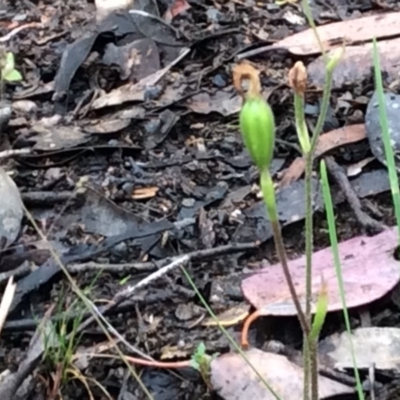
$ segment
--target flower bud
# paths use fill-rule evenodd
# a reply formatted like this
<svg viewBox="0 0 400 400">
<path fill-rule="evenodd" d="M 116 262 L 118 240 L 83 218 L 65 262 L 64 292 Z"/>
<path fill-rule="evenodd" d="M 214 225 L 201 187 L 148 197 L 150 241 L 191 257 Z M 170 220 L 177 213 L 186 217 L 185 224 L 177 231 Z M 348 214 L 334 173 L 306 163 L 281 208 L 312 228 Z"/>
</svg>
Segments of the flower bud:
<svg viewBox="0 0 400 400">
<path fill-rule="evenodd" d="M 307 85 L 307 73 L 306 69 L 304 65 L 301 61 L 297 61 L 294 65 L 289 72 L 288 77 L 289 85 L 294 91 L 294 104 L 295 112 L 296 130 L 303 154 L 307 154 L 311 148 L 311 144 L 309 135 L 305 119 L 304 110 L 304 98 Z"/>
<path fill-rule="evenodd" d="M 306 69 L 304 65 L 300 60 L 290 69 L 288 76 L 289 86 L 295 91 L 298 96 L 304 97 L 306 89 L 307 83 L 307 73 Z"/>
<path fill-rule="evenodd" d="M 275 128 L 274 117 L 271 108 L 264 99 L 260 97 L 246 99 L 240 113 L 240 127 L 245 145 L 253 161 L 260 171 L 268 168 L 272 160 L 275 141 Z"/>
<path fill-rule="evenodd" d="M 245 145 L 253 161 L 260 171 L 268 169 L 272 160 L 275 141 L 275 127 L 274 116 L 270 107 L 266 101 L 262 98 L 261 91 L 261 86 L 258 71 L 249 64 L 240 64 L 235 66 L 233 73 L 233 81 L 237 91 L 244 97 L 244 103 L 241 109 L 239 118 L 242 135 Z M 245 79 L 249 84 L 246 95 L 243 91 L 242 84 Z"/>
</svg>

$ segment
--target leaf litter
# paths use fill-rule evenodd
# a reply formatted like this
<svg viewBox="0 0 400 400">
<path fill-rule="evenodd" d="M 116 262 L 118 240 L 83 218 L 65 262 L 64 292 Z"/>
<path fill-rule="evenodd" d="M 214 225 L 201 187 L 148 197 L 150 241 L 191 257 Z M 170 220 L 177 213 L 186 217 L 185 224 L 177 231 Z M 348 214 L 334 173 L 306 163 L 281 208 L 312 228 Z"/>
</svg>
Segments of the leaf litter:
<svg viewBox="0 0 400 400">
<path fill-rule="evenodd" d="M 372 237 L 357 237 L 341 243 L 339 247 L 347 308 L 353 308 L 368 304 L 381 298 L 394 288 L 398 284 L 400 277 L 400 272 L 397 261 L 394 257 L 394 250 L 397 244 L 396 229 L 390 229 Z M 263 315 L 297 315 L 285 282 L 281 266 L 277 264 L 263 269 L 253 276 L 244 280 L 242 286 L 244 296 L 255 308 L 262 310 Z M 313 259 L 314 268 L 313 287 L 313 296 L 317 296 L 321 287 L 322 279 L 326 284 L 329 298 L 328 311 L 342 310 L 342 306 L 337 278 L 333 263 L 333 256 L 330 247 L 314 253 Z M 305 292 L 304 284 L 305 278 L 305 257 L 290 261 L 289 266 L 300 300 L 303 301 Z"/>
<path fill-rule="evenodd" d="M 238 400 L 250 398 L 264 400 L 277 399 L 265 387 L 246 362 L 240 355 L 234 353 L 230 353 L 222 356 L 212 362 L 211 367 L 211 382 L 221 396 L 227 400 Z M 264 352 L 258 349 L 251 349 L 245 353 L 247 358 L 268 383 L 281 398 L 289 400 L 294 400 L 299 398 L 303 385 L 303 372 L 302 368 L 291 362 L 284 356 L 277 354 Z M 325 377 L 319 376 L 320 399 L 326 399 L 334 396 L 354 393 L 354 389 Z"/>
</svg>

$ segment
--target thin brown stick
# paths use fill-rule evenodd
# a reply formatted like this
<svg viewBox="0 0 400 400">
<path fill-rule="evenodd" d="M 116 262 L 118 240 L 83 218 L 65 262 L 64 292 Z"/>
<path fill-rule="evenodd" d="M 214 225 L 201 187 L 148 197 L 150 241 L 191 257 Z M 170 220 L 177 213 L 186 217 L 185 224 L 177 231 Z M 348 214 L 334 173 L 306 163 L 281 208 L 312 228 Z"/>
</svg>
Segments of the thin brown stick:
<svg viewBox="0 0 400 400">
<path fill-rule="evenodd" d="M 134 286 L 129 286 L 116 293 L 111 301 L 106 305 L 96 310 L 97 315 L 103 315 L 131 297 L 135 291 L 147 284 L 169 272 L 172 264 L 174 264 L 172 268 L 192 261 L 219 256 L 226 254 L 230 254 L 244 251 L 258 248 L 259 244 L 258 242 L 251 243 L 241 243 L 222 246 L 212 249 L 208 249 L 196 251 L 180 256 L 164 260 L 164 264 L 168 260 L 169 264 L 162 266 L 162 272 L 159 270 Z M 93 315 L 81 324 L 78 330 L 80 332 L 96 320 Z M 160 266 L 159 261 L 156 265 Z"/>
</svg>

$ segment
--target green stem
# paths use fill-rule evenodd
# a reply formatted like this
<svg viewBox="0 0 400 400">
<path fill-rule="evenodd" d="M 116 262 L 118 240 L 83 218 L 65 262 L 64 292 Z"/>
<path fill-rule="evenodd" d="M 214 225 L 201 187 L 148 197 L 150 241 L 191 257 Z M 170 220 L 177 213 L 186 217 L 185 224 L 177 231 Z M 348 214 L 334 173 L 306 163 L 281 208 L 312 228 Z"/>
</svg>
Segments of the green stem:
<svg viewBox="0 0 400 400">
<path fill-rule="evenodd" d="M 304 108 L 304 99 L 300 94 L 295 93 L 294 97 L 295 119 L 296 125 L 296 129 L 302 150 L 305 155 L 310 151 L 311 144 L 310 143 L 310 139 L 305 119 Z"/>
<path fill-rule="evenodd" d="M 306 264 L 306 309 L 305 313 L 307 324 L 311 326 L 312 284 L 312 265 L 313 243 L 313 208 L 312 199 L 313 195 L 312 190 L 312 172 L 315 150 L 318 139 L 321 133 L 328 109 L 332 83 L 332 71 L 326 70 L 326 82 L 324 88 L 321 109 L 317 123 L 312 136 L 310 151 L 305 155 L 306 159 L 305 174 L 305 242 Z M 312 400 L 318 400 L 318 382 L 317 359 L 317 353 L 312 351 L 316 348 L 316 339 L 309 339 L 304 336 L 304 339 L 309 341 L 309 350 L 311 374 L 311 396 Z"/>
<path fill-rule="evenodd" d="M 272 179 L 269 171 L 266 169 L 260 172 L 260 184 L 264 201 L 267 209 L 273 232 L 275 244 L 279 260 L 281 264 L 289 289 L 293 302 L 295 306 L 302 330 L 308 334 L 310 330 L 310 325 L 306 323 L 305 315 L 301 307 L 298 295 L 297 295 L 289 269 L 288 265 L 286 252 L 284 247 L 276 205 L 275 192 Z"/>
<path fill-rule="evenodd" d="M 312 292 L 312 262 L 313 240 L 312 196 L 312 176 L 313 156 L 311 151 L 306 154 L 305 177 L 305 225 L 305 242 L 306 264 L 306 317 L 309 324 L 311 324 L 311 314 Z"/>
<path fill-rule="evenodd" d="M 317 30 L 312 14 L 309 4 L 309 0 L 302 0 L 302 6 L 305 16 L 306 14 L 307 21 L 311 27 L 314 33 L 314 35 L 318 43 L 318 47 L 320 48 L 324 61 L 325 64 L 329 63 L 328 62 L 328 58 L 326 52 L 324 48 L 321 40 L 318 34 Z"/>
<path fill-rule="evenodd" d="M 307 342 L 309 343 L 309 353 L 311 381 L 311 398 L 314 400 L 319 400 L 318 379 L 318 357 L 317 348 L 318 340 L 316 339 L 311 339 Z"/>
<path fill-rule="evenodd" d="M 312 263 L 313 241 L 312 195 L 312 176 L 313 154 L 311 150 L 306 154 L 305 177 L 305 211 L 306 215 L 305 222 L 305 243 L 306 265 L 306 297 L 305 314 L 307 323 L 311 326 L 312 318 L 311 312 L 312 296 Z M 308 389 L 310 382 L 310 374 L 311 376 L 311 394 L 315 390 L 312 385 L 313 381 L 311 367 L 315 364 L 312 359 L 312 349 L 313 345 L 311 342 L 313 341 L 306 332 L 303 332 L 303 338 L 305 345 L 303 346 L 306 351 L 303 355 L 305 368 L 304 371 L 304 383 Z M 306 397 L 308 400 L 308 392 Z"/>
<path fill-rule="evenodd" d="M 305 174 L 306 208 L 305 232 L 306 236 L 306 319 L 309 324 L 311 320 L 312 284 L 312 263 L 313 241 L 312 183 L 312 169 L 315 151 L 316 146 L 326 118 L 332 85 L 332 77 L 335 63 L 330 63 L 314 22 L 308 0 L 303 0 L 302 4 L 304 12 L 317 40 L 319 46 L 325 63 L 325 82 L 322 103 L 317 123 L 312 136 L 310 151 L 305 154 L 306 160 Z M 318 400 L 318 381 L 317 358 L 317 339 L 309 338 L 309 352 L 311 367 L 311 390 L 312 400 Z"/>
<path fill-rule="evenodd" d="M 328 224 L 328 228 L 331 247 L 333 255 L 335 270 L 338 282 L 339 290 L 342 306 L 345 324 L 349 340 L 351 359 L 352 357 L 354 375 L 356 380 L 357 391 L 359 400 L 364 400 L 365 398 L 362 387 L 361 379 L 357 365 L 353 341 L 349 314 L 346 302 L 344 283 L 340 259 L 334 213 L 333 208 L 333 204 L 325 162 L 322 159 L 320 166 L 320 174 L 322 182 L 323 195 L 324 199 L 326 213 Z"/>
<path fill-rule="evenodd" d="M 288 266 L 286 253 L 283 242 L 276 205 L 275 192 L 271 176 L 268 170 L 261 171 L 260 184 L 264 201 L 266 206 L 274 236 L 274 240 L 279 259 L 296 309 L 298 318 L 305 338 L 303 345 L 304 365 L 303 364 L 304 374 L 304 379 L 303 396 L 304 400 L 308 400 L 310 391 L 310 362 L 309 343 L 308 338 L 310 330 L 311 321 L 307 321 L 306 316 L 301 307 Z"/>
<path fill-rule="evenodd" d="M 304 373 L 303 388 L 303 400 L 309 400 L 310 396 L 310 360 L 309 337 L 307 334 L 303 333 L 303 369 Z"/>
<path fill-rule="evenodd" d="M 329 105 L 329 101 L 332 85 L 333 68 L 325 68 L 325 82 L 321 108 L 315 129 L 312 136 L 310 151 L 305 154 L 306 159 L 305 176 L 305 200 L 306 206 L 305 217 L 305 232 L 306 272 L 306 317 L 307 323 L 311 324 L 312 284 L 312 265 L 313 243 L 313 227 L 312 190 L 312 170 L 316 146 L 325 121 Z M 311 374 L 311 392 L 312 400 L 318 400 L 318 375 L 317 352 L 317 339 L 303 337 L 309 342 L 309 351 Z M 309 23 L 314 32 L 323 56 L 326 67 L 329 61 L 319 36 L 314 22 L 312 16 L 308 1 L 303 0 L 303 8 Z"/>
<path fill-rule="evenodd" d="M 305 238 L 306 242 L 305 246 L 306 258 L 306 316 L 311 322 L 312 280 L 312 263 L 313 241 L 313 221 L 312 198 L 312 170 L 315 151 L 318 139 L 321 133 L 328 109 L 332 83 L 332 71 L 326 71 L 326 83 L 324 88 L 321 109 L 317 123 L 312 136 L 310 151 L 305 155 L 306 159 L 305 174 L 305 201 L 306 205 L 305 214 Z"/>
<path fill-rule="evenodd" d="M 400 204 L 399 181 L 397 173 L 394 152 L 391 144 L 391 140 L 388 120 L 384 94 L 380 62 L 380 58 L 376 38 L 373 38 L 373 52 L 374 70 L 375 84 L 379 109 L 379 119 L 382 132 L 382 139 L 384 146 L 385 156 L 387 164 L 392 195 L 395 214 L 397 225 L 399 242 L 400 244 Z"/>
<path fill-rule="evenodd" d="M 296 93 L 294 95 L 294 104 L 295 112 L 296 130 L 303 153 L 304 154 L 309 154 L 311 149 L 310 139 L 305 119 L 304 110 L 304 99 Z M 306 332 L 303 331 L 303 367 L 304 371 L 303 394 L 303 400 L 309 400 L 310 396 L 310 358 L 309 337 Z M 306 291 L 306 309 L 305 314 L 308 325 L 311 327 L 310 307 L 311 301 L 309 297 L 310 290 L 307 286 Z M 308 203 L 311 201 L 307 195 L 306 202 L 306 210 L 309 209 Z M 311 193 L 311 188 L 305 187 L 305 194 Z M 306 225 L 306 232 L 312 232 L 312 229 L 308 228 L 308 230 Z M 310 254 L 309 249 L 306 248 L 306 254 Z M 309 223 L 310 219 L 306 219 L 306 224 Z M 310 243 L 306 239 L 306 246 Z M 311 164 L 306 163 L 306 168 Z M 310 171 L 306 171 L 306 175 L 308 175 Z M 306 264 L 309 265 L 310 261 L 308 260 Z M 305 183 L 309 182 L 306 178 Z"/>
</svg>

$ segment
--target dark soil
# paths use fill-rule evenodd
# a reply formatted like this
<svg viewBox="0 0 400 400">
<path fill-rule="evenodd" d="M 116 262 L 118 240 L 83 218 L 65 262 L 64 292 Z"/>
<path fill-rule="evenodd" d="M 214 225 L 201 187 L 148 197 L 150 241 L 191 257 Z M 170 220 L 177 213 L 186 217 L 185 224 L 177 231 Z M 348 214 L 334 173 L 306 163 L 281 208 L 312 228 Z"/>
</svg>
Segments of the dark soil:
<svg viewBox="0 0 400 400">
<path fill-rule="evenodd" d="M 260 236 L 259 220 L 247 217 L 246 210 L 261 200 L 257 196 L 258 173 L 245 154 L 237 123 L 237 113 L 223 115 L 206 100 L 203 105 L 195 96 L 201 92 L 205 97 L 220 93 L 227 102 L 236 95 L 231 83 L 231 71 L 236 55 L 248 49 L 274 42 L 306 28 L 287 21 L 287 13 L 302 15 L 298 5 L 277 6 L 273 2 L 229 1 L 189 1 L 191 8 L 173 19 L 172 23 L 183 42 L 192 44 L 190 53 L 171 69 L 160 82 L 147 89 L 162 91 L 164 98 L 148 92 L 145 100 L 125 102 L 96 110 L 89 108 L 94 93 L 106 93 L 137 77 L 121 79 L 117 66 L 106 66 L 102 57 L 108 43 L 129 43 L 129 35 L 100 35 L 88 57 L 77 70 L 66 93 L 54 92 L 54 83 L 68 45 L 93 30 L 95 4 L 70 0 L 37 3 L 21 0 L 7 3 L 5 13 L 0 15 L 2 35 L 9 33 L 11 21 L 37 22 L 41 19 L 48 24 L 46 28 L 26 28 L 5 44 L 15 54 L 16 66 L 24 77 L 24 83 L 6 87 L 5 100 L 29 102 L 14 109 L 10 123 L 3 133 L 0 150 L 30 148 L 32 154 L 4 159 L 3 168 L 10 171 L 34 220 L 70 270 L 76 283 L 98 307 L 104 306 L 126 285 L 133 285 L 157 269 L 149 263 L 200 250 L 213 249 L 225 245 L 263 241 L 255 249 L 238 252 L 231 251 L 222 256 L 195 259 L 185 266 L 202 294 L 217 314 L 243 302 L 239 286 L 241 277 L 258 269 L 260 260 L 277 261 L 271 238 Z M 207 314 L 179 268 L 134 293 L 130 301 L 111 310 L 107 319 L 132 347 L 119 343 L 124 354 L 136 357 L 133 348 L 157 360 L 169 361 L 190 359 L 199 343 L 204 342 L 209 355 L 230 350 L 229 342 L 217 328 L 201 326 Z M 0 253 L 0 272 L 11 271 L 25 263 L 30 267 L 19 277 L 19 285 L 31 277 L 35 290 L 18 285 L 19 297 L 2 333 L 0 362 L 1 370 L 16 370 L 24 358 L 37 324 L 53 305 L 52 320 L 61 312 L 75 310 L 75 317 L 86 311 L 50 256 L 47 245 L 28 218 L 24 218 L 18 240 Z M 261 78 L 276 116 L 277 138 L 275 177 L 298 156 L 292 104 L 292 94 L 286 83 L 287 70 L 299 59 L 283 50 L 252 57 L 252 64 L 262 71 Z M 144 384 L 157 400 L 214 398 L 198 373 L 191 369 L 137 368 Z M 114 399 L 146 399 L 138 384 L 131 378 L 125 365 L 117 357 L 80 360 L 82 374 L 100 383 Z M 26 399 L 49 399 L 58 390 L 63 399 L 90 399 L 80 379 L 56 380 L 61 367 L 48 357 L 38 363 Z M 385 7 L 396 9 L 398 2 L 343 1 L 319 1 L 312 5 L 316 21 L 321 24 L 387 11 Z M 293 350 L 301 350 L 301 334 L 296 318 L 279 321 L 259 321 L 251 331 L 251 344 L 261 348 L 272 338 Z M 369 82 L 361 81 L 332 95 L 330 115 L 323 130 L 346 125 L 356 112 L 365 112 L 365 107 L 357 105 L 345 115 L 337 107 L 337 99 L 345 92 L 370 97 L 373 87 L 372 74 Z M 336 208 L 339 240 L 344 240 L 364 232 L 351 207 L 345 201 Z M 119 121 L 124 110 L 135 114 L 122 129 L 82 135 L 81 142 L 68 146 L 68 136 L 73 128 Z M 70 128 L 60 135 L 60 143 L 54 151 L 38 145 L 36 123 L 56 116 L 61 119 L 49 129 L 54 133 L 61 126 Z M 304 253 L 304 220 L 284 226 L 283 232 L 290 259 Z M 371 307 L 373 325 L 398 326 L 399 305 L 390 299 Z M 79 339 L 77 355 L 86 348 L 97 354 L 109 341 L 95 322 L 84 329 Z M 366 198 L 381 214 L 380 220 L 389 226 L 394 224 L 390 192 Z M 329 246 L 325 216 L 321 209 L 315 212 L 315 249 Z M 107 264 L 140 263 L 141 267 L 121 271 L 85 269 L 83 263 L 92 262 Z M 101 242 L 138 228 L 145 234 L 130 237 L 100 251 Z M 345 148 L 333 155 L 340 166 L 357 161 L 357 152 Z M 164 45 L 157 37 L 163 67 L 176 57 L 176 47 Z M 343 330 L 341 315 L 328 317 L 323 335 Z M 162 219 L 175 223 L 186 219 L 187 225 L 178 229 L 155 229 Z M 307 99 L 308 105 L 318 111 L 321 90 L 310 90 Z M 31 273 L 44 268 L 55 270 L 43 284 Z M 106 398 L 97 385 L 89 384 L 95 399 Z M 162 16 L 172 1 L 160 0 L 158 5 Z M 241 327 L 239 323 L 227 330 L 238 338 Z M 70 318 L 65 328 L 70 331 L 79 319 Z M 382 380 L 386 389 L 393 385 L 393 376 Z M 356 311 L 352 315 L 354 327 L 359 325 L 359 316 Z M 370 170 L 383 167 L 377 162 L 369 165 Z M 315 125 L 317 111 L 308 118 Z M 196 112 L 194 102 L 205 112 Z M 73 272 L 73 263 L 81 271 Z M 105 353 L 116 353 L 111 347 Z"/>
</svg>

